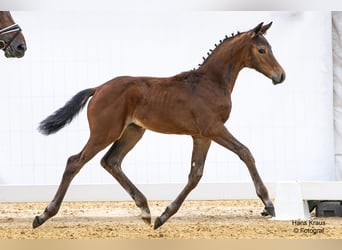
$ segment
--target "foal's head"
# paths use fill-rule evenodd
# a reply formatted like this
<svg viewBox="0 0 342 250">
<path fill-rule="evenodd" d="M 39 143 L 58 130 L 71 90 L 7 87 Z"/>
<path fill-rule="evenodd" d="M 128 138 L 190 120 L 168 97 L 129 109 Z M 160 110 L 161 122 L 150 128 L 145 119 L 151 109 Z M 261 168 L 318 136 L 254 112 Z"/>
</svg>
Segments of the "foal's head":
<svg viewBox="0 0 342 250">
<path fill-rule="evenodd" d="M 25 39 L 23 35 L 19 26 L 15 24 L 14 20 L 13 20 L 9 11 L 0 11 L 0 49 L 4 50 L 6 58 L 7 57 L 15 57 L 19 58 L 24 56 L 26 49 L 26 44 Z"/>
<path fill-rule="evenodd" d="M 253 29 L 245 33 L 249 38 L 251 42 L 247 53 L 246 66 L 254 69 L 260 72 L 272 80 L 274 84 L 279 84 L 285 80 L 285 72 L 273 55 L 271 47 L 267 41 L 264 36 L 266 32 L 272 24 L 272 22 L 264 26 L 263 23 L 261 23 Z"/>
</svg>

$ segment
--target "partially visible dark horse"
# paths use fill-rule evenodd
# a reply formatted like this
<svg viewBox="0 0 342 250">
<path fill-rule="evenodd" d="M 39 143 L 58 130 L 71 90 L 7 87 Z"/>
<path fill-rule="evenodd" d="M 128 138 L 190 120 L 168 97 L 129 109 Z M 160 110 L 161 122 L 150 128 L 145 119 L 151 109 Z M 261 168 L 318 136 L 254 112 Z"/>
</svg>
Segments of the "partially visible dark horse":
<svg viewBox="0 0 342 250">
<path fill-rule="evenodd" d="M 151 215 L 146 198 L 128 178 L 121 169 L 121 163 L 124 157 L 142 137 L 146 129 L 169 134 L 186 134 L 193 137 L 193 148 L 190 172 L 186 186 L 178 196 L 154 222 L 155 229 L 164 224 L 172 215 L 176 213 L 187 196 L 196 186 L 201 178 L 206 157 L 211 140 L 236 153 L 247 166 L 256 189 L 257 194 L 265 205 L 264 215 L 275 215 L 274 207 L 269 197 L 268 192 L 257 171 L 253 157 L 248 148 L 235 139 L 224 125 L 228 118 L 231 110 L 231 96 L 238 74 L 242 68 L 247 67 L 255 69 L 269 78 L 276 84 L 283 82 L 285 78 L 285 72 L 273 55 L 271 48 L 264 35 L 272 23 L 265 25 L 261 23 L 253 29 L 225 38 L 204 61 L 200 67 L 168 78 L 142 77 L 134 77 L 124 76 L 115 78 L 97 87 L 83 90 L 77 94 L 64 106 L 40 123 L 40 131 L 46 135 L 56 132 L 72 120 L 86 104 L 88 99 L 92 96 L 88 106 L 88 118 L 90 130 L 90 138 L 80 153 L 72 156 L 68 159 L 65 171 L 60 185 L 55 196 L 42 214 L 34 218 L 33 225 L 35 229 L 57 213 L 71 181 L 86 163 L 107 146 L 113 144 L 101 161 L 101 165 L 117 180 L 133 199 L 142 212 L 142 218 L 146 223 L 151 223 Z"/>
<path fill-rule="evenodd" d="M 23 34 L 21 33 L 21 29 L 19 25 L 15 23 L 9 11 L 0 11 L 0 50 L 4 50 L 6 58 L 7 57 L 15 57 L 19 58 L 24 56 L 26 49 L 26 43 Z"/>
</svg>

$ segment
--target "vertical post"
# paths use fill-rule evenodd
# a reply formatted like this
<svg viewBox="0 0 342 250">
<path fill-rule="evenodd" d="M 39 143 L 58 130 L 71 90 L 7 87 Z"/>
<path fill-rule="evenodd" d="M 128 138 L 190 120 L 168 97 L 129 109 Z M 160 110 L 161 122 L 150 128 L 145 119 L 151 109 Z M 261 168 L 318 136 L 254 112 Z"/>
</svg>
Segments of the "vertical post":
<svg viewBox="0 0 342 250">
<path fill-rule="evenodd" d="M 336 180 L 342 180 L 342 108 L 342 69 L 341 71 L 342 63 L 342 12 L 332 12 L 332 30 L 333 68 L 334 97 L 334 117 L 335 139 L 335 158 L 336 176 Z"/>
<path fill-rule="evenodd" d="M 300 183 L 296 182 L 279 182 L 276 184 L 275 197 L 275 204 L 274 202 L 275 207 L 276 217 L 273 218 L 276 220 L 306 220 L 310 218 L 310 215 L 307 201 L 303 200 Z"/>
</svg>

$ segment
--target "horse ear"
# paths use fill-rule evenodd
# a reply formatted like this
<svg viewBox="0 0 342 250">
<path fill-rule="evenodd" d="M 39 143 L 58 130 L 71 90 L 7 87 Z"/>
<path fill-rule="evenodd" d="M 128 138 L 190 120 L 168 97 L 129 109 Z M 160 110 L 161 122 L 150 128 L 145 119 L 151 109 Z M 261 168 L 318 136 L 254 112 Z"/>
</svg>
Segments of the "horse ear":
<svg viewBox="0 0 342 250">
<path fill-rule="evenodd" d="M 257 25 L 257 26 L 248 32 L 251 36 L 251 37 L 255 37 L 261 30 L 263 26 L 263 22 L 261 22 L 261 23 Z"/>
<path fill-rule="evenodd" d="M 262 28 L 260 30 L 261 33 L 265 35 L 267 30 L 271 27 L 272 23 L 271 21 L 269 24 L 262 26 Z"/>
</svg>

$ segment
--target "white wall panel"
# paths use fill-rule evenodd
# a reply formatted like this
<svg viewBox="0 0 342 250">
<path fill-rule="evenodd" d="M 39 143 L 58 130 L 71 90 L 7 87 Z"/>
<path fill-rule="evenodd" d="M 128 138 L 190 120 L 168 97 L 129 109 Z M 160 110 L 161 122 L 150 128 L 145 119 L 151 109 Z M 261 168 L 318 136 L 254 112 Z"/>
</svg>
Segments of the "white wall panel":
<svg viewBox="0 0 342 250">
<path fill-rule="evenodd" d="M 332 16 L 333 30 L 333 62 L 334 90 L 334 115 L 335 137 L 335 152 L 336 176 L 337 180 L 342 180 L 342 66 L 342 12 L 333 12 Z"/>
<path fill-rule="evenodd" d="M 26 11 L 12 13 L 17 22 L 22 26 L 29 48 L 24 58 L 10 60 L 0 56 L 2 90 L 0 94 L 1 119 L 0 128 L 0 184 L 24 185 L 58 184 L 68 157 L 79 152 L 87 141 L 88 129 L 85 110 L 70 125 L 57 133 L 48 137 L 39 134 L 36 129 L 39 122 L 62 105 L 80 90 L 100 84 L 118 75 L 131 75 L 169 76 L 196 67 L 208 50 L 227 34 L 252 28 L 261 22 L 274 22 L 267 35 L 275 55 L 286 71 L 288 79 L 280 86 L 273 86 L 270 80 L 252 70 L 243 70 L 238 78 L 233 95 L 233 111 L 226 125 L 234 135 L 250 148 L 256 159 L 258 168 L 265 181 L 294 180 L 335 180 L 334 162 L 331 47 L 331 17 L 329 12 L 214 12 L 98 11 Z M 147 131 L 144 137 L 126 158 L 123 164 L 126 172 L 133 182 L 142 184 L 181 183 L 186 182 L 190 164 L 192 141 L 190 137 L 158 134 Z M 214 144 L 210 150 L 202 182 L 211 183 L 216 182 L 251 181 L 247 170 L 238 157 Z M 99 162 L 104 150 L 83 168 L 73 183 L 84 184 L 96 184 L 117 183 L 100 166 Z"/>
</svg>

